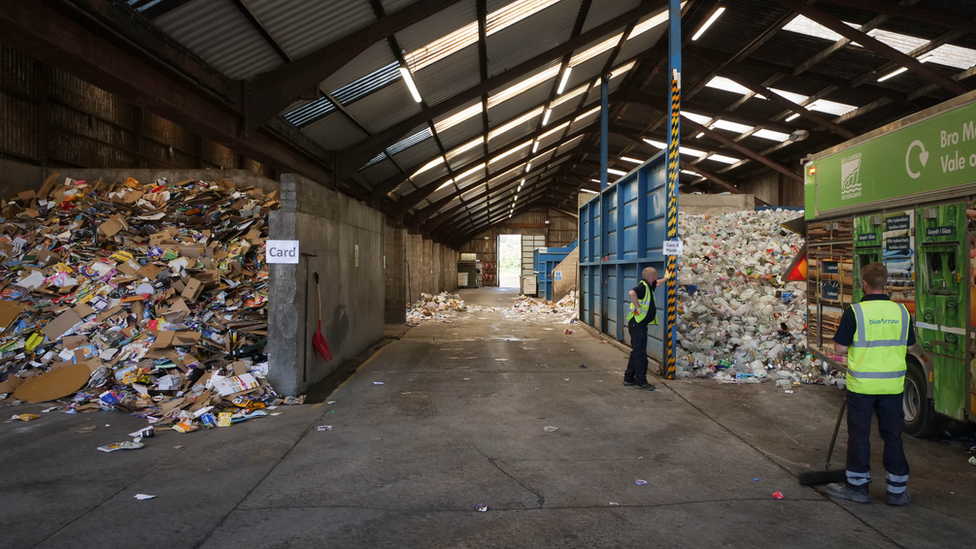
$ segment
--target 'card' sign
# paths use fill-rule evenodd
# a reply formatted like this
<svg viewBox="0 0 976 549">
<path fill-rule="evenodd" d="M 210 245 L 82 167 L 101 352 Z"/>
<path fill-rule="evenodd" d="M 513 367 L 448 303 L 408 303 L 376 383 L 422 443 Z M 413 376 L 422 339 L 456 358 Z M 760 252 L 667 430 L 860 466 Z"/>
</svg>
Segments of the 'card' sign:
<svg viewBox="0 0 976 549">
<path fill-rule="evenodd" d="M 299 264 L 299 241 L 295 240 L 266 240 L 266 258 L 268 264 Z"/>
</svg>

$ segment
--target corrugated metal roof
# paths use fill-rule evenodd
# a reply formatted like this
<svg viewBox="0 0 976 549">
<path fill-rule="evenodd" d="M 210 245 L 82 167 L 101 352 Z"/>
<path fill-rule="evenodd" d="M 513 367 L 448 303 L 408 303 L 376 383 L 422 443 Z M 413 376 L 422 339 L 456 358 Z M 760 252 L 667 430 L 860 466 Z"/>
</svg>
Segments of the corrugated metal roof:
<svg viewBox="0 0 976 549">
<path fill-rule="evenodd" d="M 413 167 L 422 165 L 436 157 L 440 154 L 436 143 L 433 139 L 429 138 L 421 141 L 394 154 L 393 158 L 402 166 L 409 171 Z"/>
<path fill-rule="evenodd" d="M 208 63 L 229 77 L 245 79 L 280 66 L 284 63 L 282 59 L 230 0 L 195 0 L 154 19 L 153 23 L 177 41 L 198 55 Z"/>
<path fill-rule="evenodd" d="M 487 37 L 488 71 L 490 76 L 496 75 L 525 61 L 541 52 L 555 47 L 569 39 L 580 8 L 581 0 L 563 0 L 513 25 Z"/>
<path fill-rule="evenodd" d="M 641 0 L 596 0 L 592 5 L 583 27 L 583 33 L 622 14 L 637 7 Z"/>
<path fill-rule="evenodd" d="M 328 150 L 340 150 L 351 142 L 367 138 L 366 134 L 342 114 L 336 111 L 301 128 L 301 131 L 318 144 Z"/>
<path fill-rule="evenodd" d="M 406 53 L 411 53 L 477 20 L 476 6 L 474 0 L 466 0 L 453 5 L 442 10 L 419 23 L 413 25 L 396 34 L 397 42 Z"/>
<path fill-rule="evenodd" d="M 363 176 L 373 184 L 377 184 L 401 172 L 393 162 L 387 159 L 388 160 L 383 160 L 371 166 L 360 171 Z"/>
<path fill-rule="evenodd" d="M 372 133 L 376 133 L 401 121 L 411 116 L 421 112 L 420 104 L 416 103 L 411 96 L 404 81 L 401 79 L 347 106 L 347 110 Z"/>
<path fill-rule="evenodd" d="M 387 41 L 380 41 L 367 49 L 352 61 L 341 68 L 320 84 L 320 88 L 330 93 L 368 75 L 376 72 L 392 64 L 396 66 L 396 59 Z"/>
<path fill-rule="evenodd" d="M 302 56 L 364 28 L 376 20 L 375 16 L 368 2 L 363 0 L 247 0 L 247 4 L 266 29 L 289 54 L 294 59 Z"/>
<path fill-rule="evenodd" d="M 435 105 L 456 94 L 480 83 L 480 76 L 478 46 L 472 45 L 430 66 L 415 72 L 413 76 L 421 95 L 429 105 Z"/>
<path fill-rule="evenodd" d="M 659 39 L 667 32 L 668 24 L 663 24 L 637 36 L 632 39 L 625 41 L 620 53 L 616 59 L 614 64 L 619 64 L 634 57 L 656 45 Z"/>
<path fill-rule="evenodd" d="M 452 169 L 458 169 L 472 162 L 484 158 L 484 150 L 483 145 L 479 144 L 478 146 L 453 156 L 449 159 L 449 163 Z"/>
<path fill-rule="evenodd" d="M 483 133 L 482 115 L 478 115 L 447 129 L 437 133 L 447 151 L 468 143 Z"/>
</svg>

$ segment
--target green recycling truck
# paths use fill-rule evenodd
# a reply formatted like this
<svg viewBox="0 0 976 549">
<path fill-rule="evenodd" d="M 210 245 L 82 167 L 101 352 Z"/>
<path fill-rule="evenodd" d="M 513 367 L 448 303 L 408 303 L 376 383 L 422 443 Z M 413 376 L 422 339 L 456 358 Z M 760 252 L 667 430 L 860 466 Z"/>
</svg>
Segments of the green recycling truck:
<svg viewBox="0 0 976 549">
<path fill-rule="evenodd" d="M 976 312 L 976 281 L 973 269 L 976 256 L 976 91 L 916 114 L 807 158 L 805 164 L 805 213 L 807 241 L 808 345 L 818 357 L 840 367 L 847 359 L 834 354 L 832 340 L 845 308 L 861 299 L 860 269 L 872 261 L 884 262 L 889 272 L 887 292 L 893 300 L 904 304 L 915 319 L 916 334 L 925 356 L 909 355 L 905 387 L 906 432 L 919 437 L 939 433 L 948 419 L 964 422 L 976 421 L 976 364 L 974 360 Z"/>
</svg>

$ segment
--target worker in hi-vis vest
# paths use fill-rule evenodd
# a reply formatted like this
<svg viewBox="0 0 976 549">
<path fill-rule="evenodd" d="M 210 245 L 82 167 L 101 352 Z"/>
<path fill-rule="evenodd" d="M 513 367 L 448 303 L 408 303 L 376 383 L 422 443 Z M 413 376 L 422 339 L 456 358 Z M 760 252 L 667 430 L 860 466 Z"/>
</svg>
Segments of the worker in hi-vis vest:
<svg viewBox="0 0 976 549">
<path fill-rule="evenodd" d="M 657 270 L 651 267 L 646 267 L 642 273 L 642 278 L 637 285 L 629 291 L 630 309 L 627 319 L 632 348 L 624 378 L 624 386 L 633 386 L 641 390 L 652 391 L 656 388 L 647 381 L 648 360 L 647 355 L 647 325 L 652 324 L 658 324 L 653 293 L 657 286 L 658 278 Z M 667 272 L 663 280 L 670 278 L 671 273 Z"/>
<path fill-rule="evenodd" d="M 828 495 L 861 503 L 870 503 L 870 433 L 873 414 L 877 414 L 880 435 L 884 443 L 883 465 L 886 470 L 887 504 L 901 506 L 911 502 L 907 487 L 909 466 L 903 450 L 902 435 L 904 427 L 903 393 L 905 376 L 907 371 L 906 355 L 910 351 L 921 355 L 908 312 L 904 305 L 891 301 L 884 291 L 888 278 L 887 267 L 874 261 L 861 269 L 861 285 L 865 294 L 861 302 L 846 308 L 834 338 L 834 347 L 837 353 L 848 357 L 847 381 L 848 447 L 846 467 L 846 482 L 828 485 Z"/>
</svg>

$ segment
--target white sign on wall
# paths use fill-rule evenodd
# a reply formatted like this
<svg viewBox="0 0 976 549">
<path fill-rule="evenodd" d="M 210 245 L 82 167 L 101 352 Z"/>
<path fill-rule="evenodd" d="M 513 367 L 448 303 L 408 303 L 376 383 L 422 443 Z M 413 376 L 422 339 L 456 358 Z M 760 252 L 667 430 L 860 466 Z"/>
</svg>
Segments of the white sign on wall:
<svg viewBox="0 0 976 549">
<path fill-rule="evenodd" d="M 663 254 L 666 256 L 677 256 L 682 255 L 683 247 L 683 242 L 679 240 L 675 241 L 668 240 L 663 242 Z"/>
<path fill-rule="evenodd" d="M 562 281 L 562 275 L 561 271 L 554 271 L 554 281 Z"/>
<path fill-rule="evenodd" d="M 267 263 L 272 264 L 299 264 L 299 241 L 295 240 L 266 240 L 266 255 Z"/>
</svg>

